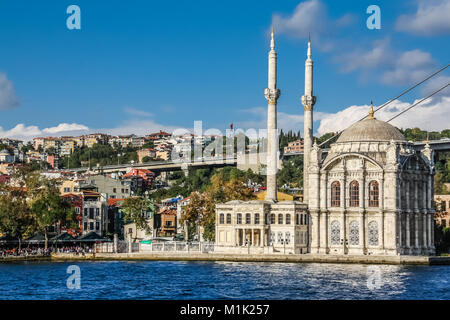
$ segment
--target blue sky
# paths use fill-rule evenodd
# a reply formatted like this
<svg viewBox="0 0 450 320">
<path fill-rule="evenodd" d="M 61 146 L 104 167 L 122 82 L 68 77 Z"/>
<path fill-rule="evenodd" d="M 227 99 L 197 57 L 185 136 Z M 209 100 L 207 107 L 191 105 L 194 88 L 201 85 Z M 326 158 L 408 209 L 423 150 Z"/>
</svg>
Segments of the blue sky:
<svg viewBox="0 0 450 320">
<path fill-rule="evenodd" d="M 216 128 L 223 130 L 232 123 L 241 128 L 264 127 L 266 102 L 263 91 L 267 84 L 267 59 L 270 25 L 275 25 L 278 60 L 278 85 L 282 92 L 278 107 L 280 128 L 302 130 L 303 108 L 300 103 L 304 82 L 304 68 L 307 34 L 311 33 L 315 66 L 314 90 L 317 97 L 315 130 L 322 133 L 339 129 L 366 111 L 371 100 L 379 105 L 430 73 L 449 63 L 450 1 L 332 1 L 318 0 L 296 1 L 67 1 L 63 0 L 30 2 L 3 0 L 0 5 L 0 136 L 27 138 L 39 135 L 62 135 L 97 131 L 146 134 L 160 128 L 170 130 L 177 127 L 193 127 L 194 120 L 203 120 L 203 128 Z M 428 109 L 421 110 L 399 122 L 398 126 L 416 125 L 441 129 L 447 125 L 431 120 L 450 107 L 450 93 L 447 89 L 441 96 L 428 103 Z M 404 97 L 380 118 L 387 117 L 450 79 L 450 72 L 446 71 L 437 79 Z M 71 3 L 81 7 L 81 30 L 68 30 L 66 26 L 66 9 Z M 366 26 L 366 8 L 373 3 L 381 8 L 381 30 L 369 30 Z"/>
</svg>

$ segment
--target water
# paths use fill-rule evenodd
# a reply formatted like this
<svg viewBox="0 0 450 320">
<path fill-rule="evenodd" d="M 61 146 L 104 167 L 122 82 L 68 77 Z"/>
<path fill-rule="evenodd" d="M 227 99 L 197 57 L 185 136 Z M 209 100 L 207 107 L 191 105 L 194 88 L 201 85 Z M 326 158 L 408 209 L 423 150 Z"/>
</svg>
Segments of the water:
<svg viewBox="0 0 450 320">
<path fill-rule="evenodd" d="M 212 262 L 161 262 L 151 261 L 129 262 L 53 262 L 49 263 L 37 262 L 27 262 L 12 264 L 0 264 L 0 299 L 450 299 L 450 266 L 416 266 L 333 264 L 262 263 Z M 70 275 L 66 273 L 68 266 L 76 264 L 81 269 L 81 289 L 67 289 L 67 279 Z"/>
</svg>

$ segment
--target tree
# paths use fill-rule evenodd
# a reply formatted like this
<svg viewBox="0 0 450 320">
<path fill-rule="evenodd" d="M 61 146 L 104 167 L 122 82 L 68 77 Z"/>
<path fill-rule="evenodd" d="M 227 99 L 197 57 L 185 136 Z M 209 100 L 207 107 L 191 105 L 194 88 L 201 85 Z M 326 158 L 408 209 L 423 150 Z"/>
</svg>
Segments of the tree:
<svg viewBox="0 0 450 320">
<path fill-rule="evenodd" d="M 154 204 L 148 199 L 140 197 L 129 197 L 124 200 L 122 204 L 122 209 L 124 213 L 123 221 L 133 221 L 136 225 L 136 229 L 144 230 L 148 233 L 152 232 L 152 227 L 148 225 L 149 212 L 152 216 L 154 213 Z"/>
<path fill-rule="evenodd" d="M 50 227 L 58 225 L 62 227 L 76 228 L 76 214 L 72 204 L 60 196 L 56 181 L 32 173 L 27 178 L 28 197 L 30 198 L 31 211 L 36 229 L 44 234 L 45 240 L 45 250 L 48 246 L 48 233 Z"/>
<path fill-rule="evenodd" d="M 27 201 L 27 190 L 25 182 L 25 178 L 30 169 L 26 167 L 20 167 L 13 172 L 10 185 L 0 185 L 0 231 L 5 234 L 18 239 L 19 245 L 19 251 L 21 248 L 22 240 L 25 235 L 31 233 L 32 217 Z"/>
<path fill-rule="evenodd" d="M 203 237 L 207 240 L 213 241 L 215 237 L 215 207 L 217 203 L 233 200 L 250 200 L 255 198 L 251 190 L 245 184 L 245 172 L 238 170 L 236 171 L 232 170 L 228 171 L 222 170 L 215 173 L 211 179 L 211 184 L 207 187 L 205 192 L 201 193 L 197 191 L 191 193 L 189 204 L 185 208 L 181 221 L 183 224 L 186 220 L 189 224 L 201 225 L 204 229 Z M 229 179 L 223 179 L 225 175 Z"/>
</svg>

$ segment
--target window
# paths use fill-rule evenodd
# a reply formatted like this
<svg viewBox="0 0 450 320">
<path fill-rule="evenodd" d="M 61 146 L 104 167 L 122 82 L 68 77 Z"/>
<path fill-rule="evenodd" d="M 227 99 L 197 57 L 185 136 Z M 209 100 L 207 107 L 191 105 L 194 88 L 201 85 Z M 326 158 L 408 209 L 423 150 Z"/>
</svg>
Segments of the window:
<svg viewBox="0 0 450 320">
<path fill-rule="evenodd" d="M 368 238 L 368 244 L 371 246 L 378 246 L 379 237 L 378 232 L 378 225 L 376 221 L 370 221 L 368 225 L 369 233 Z"/>
<path fill-rule="evenodd" d="M 275 224 L 275 214 L 271 214 L 270 217 L 271 218 L 270 221 L 271 224 Z"/>
<path fill-rule="evenodd" d="M 334 245 L 339 245 L 340 241 L 340 224 L 337 220 L 333 220 L 331 224 L 331 231 L 330 236 L 331 244 Z"/>
<path fill-rule="evenodd" d="M 237 215 L 237 224 L 242 224 L 242 215 L 243 214 L 239 213 Z"/>
<path fill-rule="evenodd" d="M 76 214 L 80 214 L 80 208 L 79 207 L 75 207 L 75 212 Z"/>
<path fill-rule="evenodd" d="M 115 188 L 113 188 L 113 193 L 117 193 L 117 189 Z"/>
<path fill-rule="evenodd" d="M 229 212 L 227 215 L 226 222 L 227 224 L 231 224 L 231 215 Z"/>
<path fill-rule="evenodd" d="M 291 224 L 291 216 L 292 215 L 288 214 L 286 216 L 286 224 L 289 224 L 287 225 Z"/>
<path fill-rule="evenodd" d="M 92 222 L 90 222 L 89 226 L 90 230 L 94 230 L 94 223 Z"/>
<path fill-rule="evenodd" d="M 251 214 L 249 213 L 247 213 L 245 218 L 245 222 L 246 224 L 250 224 L 251 222 Z"/>
<path fill-rule="evenodd" d="M 290 243 L 290 237 L 291 239 L 290 234 L 290 232 L 286 232 L 285 235 L 285 242 L 288 246 Z"/>
<path fill-rule="evenodd" d="M 299 225 L 300 223 L 300 215 L 298 214 L 296 214 L 296 225 Z"/>
<path fill-rule="evenodd" d="M 275 232 L 271 232 L 270 235 L 270 240 L 269 238 L 270 243 L 268 244 L 273 245 L 275 242 Z"/>
<path fill-rule="evenodd" d="M 379 186 L 377 181 L 371 181 L 369 184 L 369 207 L 378 207 L 379 205 Z"/>
<path fill-rule="evenodd" d="M 350 184 L 350 188 L 349 192 L 350 196 L 350 201 L 349 206 L 352 207 L 358 207 L 359 205 L 359 183 L 356 181 L 352 181 Z"/>
<path fill-rule="evenodd" d="M 336 181 L 334 181 L 331 185 L 331 206 L 334 207 L 340 207 L 340 196 L 341 192 L 340 187 L 340 182 Z"/>
<path fill-rule="evenodd" d="M 125 193 L 128 193 L 128 189 L 125 189 Z"/>
<path fill-rule="evenodd" d="M 359 245 L 359 223 L 356 221 L 352 221 L 349 226 L 349 244 L 352 245 Z"/>
<path fill-rule="evenodd" d="M 278 243 L 282 244 L 283 242 L 283 234 L 282 232 L 278 232 L 277 236 L 278 240 Z"/>
<path fill-rule="evenodd" d="M 283 215 L 282 214 L 278 214 L 278 224 L 283 224 Z"/>
<path fill-rule="evenodd" d="M 94 219 L 94 208 L 89 208 L 89 217 L 90 219 Z"/>
<path fill-rule="evenodd" d="M 83 230 L 87 230 L 87 222 L 84 222 L 83 229 Z"/>
<path fill-rule="evenodd" d="M 68 187 L 65 187 L 64 190 L 65 193 L 67 193 L 71 191 L 72 190 Z"/>
<path fill-rule="evenodd" d="M 88 209 L 86 208 L 84 208 L 84 216 L 87 216 L 88 214 Z"/>
<path fill-rule="evenodd" d="M 96 227 L 97 232 L 100 228 L 100 226 L 99 222 L 96 222 L 95 227 L 96 225 Z"/>
<path fill-rule="evenodd" d="M 224 214 L 220 214 L 219 217 L 219 222 L 220 224 L 224 224 Z"/>
<path fill-rule="evenodd" d="M 122 187 L 121 192 L 122 193 L 124 193 L 124 189 Z"/>
<path fill-rule="evenodd" d="M 254 217 L 254 222 L 255 224 L 259 224 L 260 222 L 260 217 L 259 213 L 256 213 Z"/>
<path fill-rule="evenodd" d="M 99 208 L 95 208 L 95 212 L 96 216 L 99 216 Z"/>
</svg>

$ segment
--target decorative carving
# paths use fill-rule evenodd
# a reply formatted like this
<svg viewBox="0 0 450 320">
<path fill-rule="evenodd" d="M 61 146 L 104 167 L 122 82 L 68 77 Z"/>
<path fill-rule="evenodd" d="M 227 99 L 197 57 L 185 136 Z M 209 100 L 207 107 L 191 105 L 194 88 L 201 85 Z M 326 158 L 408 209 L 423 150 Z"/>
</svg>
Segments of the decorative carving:
<svg viewBox="0 0 450 320">
<path fill-rule="evenodd" d="M 378 223 L 375 221 L 371 221 L 368 225 L 368 244 L 371 246 L 378 246 L 379 242 L 379 238 Z"/>
<path fill-rule="evenodd" d="M 352 245 L 359 245 L 359 223 L 355 220 L 351 222 L 349 226 L 349 244 Z"/>
<path fill-rule="evenodd" d="M 339 245 L 340 241 L 340 223 L 336 220 L 335 220 L 331 222 L 331 228 L 330 237 L 331 245 Z"/>
<path fill-rule="evenodd" d="M 304 106 L 304 110 L 307 111 L 312 111 L 314 106 L 316 102 L 316 97 L 314 96 L 302 96 L 301 99 L 302 103 Z"/>
<path fill-rule="evenodd" d="M 279 89 L 272 89 L 266 88 L 264 92 L 265 98 L 268 100 L 269 104 L 275 104 L 277 103 L 277 99 L 280 97 L 281 93 Z"/>
</svg>

